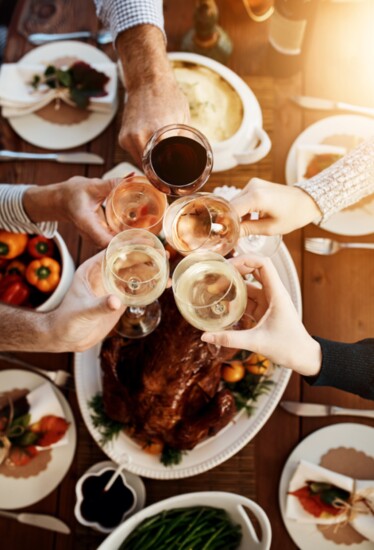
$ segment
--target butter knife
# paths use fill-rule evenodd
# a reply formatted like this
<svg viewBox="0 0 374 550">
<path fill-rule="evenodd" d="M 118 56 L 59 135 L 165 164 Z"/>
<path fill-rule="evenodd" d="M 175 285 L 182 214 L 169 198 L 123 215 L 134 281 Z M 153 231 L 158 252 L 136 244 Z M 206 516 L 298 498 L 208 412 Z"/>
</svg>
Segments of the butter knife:
<svg viewBox="0 0 374 550">
<path fill-rule="evenodd" d="M 70 534 L 70 528 L 61 520 L 52 516 L 42 514 L 24 513 L 13 513 L 1 510 L 0 511 L 0 516 L 8 518 L 17 520 L 21 523 L 30 525 L 54 531 L 63 534 Z"/>
<path fill-rule="evenodd" d="M 39 153 L 19 152 L 4 150 L 0 150 L 0 161 L 27 160 L 45 160 L 56 161 L 60 163 L 85 164 L 104 164 L 104 159 L 98 155 L 91 153 L 84 152 L 68 153 Z"/>
<path fill-rule="evenodd" d="M 291 98 L 296 104 L 304 108 L 310 109 L 325 110 L 339 110 L 350 111 L 356 113 L 370 116 L 374 116 L 374 108 L 362 106 L 355 105 L 343 102 L 320 98 L 308 96 L 296 95 Z"/>
<path fill-rule="evenodd" d="M 311 417 L 313 416 L 317 417 L 322 416 L 336 415 L 357 416 L 370 418 L 374 418 L 374 410 L 354 409 L 340 407 L 331 405 L 327 405 L 311 403 L 304 403 L 288 401 L 283 401 L 279 404 L 283 409 L 292 414 L 299 416 Z"/>
</svg>

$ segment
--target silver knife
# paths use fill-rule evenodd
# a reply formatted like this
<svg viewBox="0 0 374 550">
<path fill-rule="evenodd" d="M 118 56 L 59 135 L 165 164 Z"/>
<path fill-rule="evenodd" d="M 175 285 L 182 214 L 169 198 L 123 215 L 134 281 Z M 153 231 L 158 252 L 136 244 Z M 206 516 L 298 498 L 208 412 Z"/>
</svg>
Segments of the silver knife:
<svg viewBox="0 0 374 550">
<path fill-rule="evenodd" d="M 340 110 L 349 111 L 365 115 L 374 116 L 374 108 L 362 106 L 355 105 L 343 102 L 320 98 L 308 96 L 296 95 L 291 98 L 295 103 L 304 108 L 310 109 L 329 110 Z"/>
<path fill-rule="evenodd" d="M 63 534 L 70 534 L 70 528 L 61 520 L 52 516 L 42 514 L 24 513 L 13 513 L 1 510 L 0 511 L 0 515 L 7 518 L 14 519 L 22 523 L 54 531 Z"/>
<path fill-rule="evenodd" d="M 374 418 L 374 410 L 354 409 L 340 407 L 331 405 L 327 405 L 311 403 L 304 403 L 288 401 L 281 401 L 280 406 L 288 412 L 295 415 L 308 417 L 313 416 L 317 417 L 320 416 L 338 415 L 357 416 Z"/>
<path fill-rule="evenodd" d="M 91 153 L 82 152 L 72 153 L 37 153 L 19 152 L 4 150 L 0 150 L 0 161 L 25 160 L 45 160 L 56 161 L 61 163 L 84 164 L 104 164 L 104 159 L 98 155 Z"/>
</svg>

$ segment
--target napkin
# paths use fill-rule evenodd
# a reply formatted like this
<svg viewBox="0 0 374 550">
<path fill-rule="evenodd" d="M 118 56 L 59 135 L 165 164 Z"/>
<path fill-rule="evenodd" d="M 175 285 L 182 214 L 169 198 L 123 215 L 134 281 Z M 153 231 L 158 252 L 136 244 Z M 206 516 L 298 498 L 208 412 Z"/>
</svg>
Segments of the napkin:
<svg viewBox="0 0 374 550">
<path fill-rule="evenodd" d="M 66 419 L 66 416 L 56 395 L 49 382 L 46 382 L 28 393 L 26 397 L 30 407 L 28 414 L 30 414 L 30 424 L 33 424 L 37 422 L 45 416 L 51 415 Z M 36 447 L 40 450 L 44 450 L 62 446 L 68 443 L 68 429 L 64 436 L 59 441 L 48 447 Z"/>
<path fill-rule="evenodd" d="M 48 104 L 55 99 L 59 98 L 63 101 L 71 105 L 72 103 L 69 97 L 69 91 L 66 89 L 51 89 L 45 86 L 41 86 L 37 91 L 30 84 L 35 74 L 42 75 L 45 70 L 45 65 L 25 65 L 13 63 L 15 64 L 2 64 L 0 71 L 0 106 L 2 106 L 2 115 L 6 118 L 22 116 L 35 112 Z M 106 96 L 95 98 L 91 98 L 88 108 L 89 110 L 101 113 L 108 113 L 112 111 L 113 105 L 117 91 L 117 69 L 114 63 L 110 62 L 106 63 L 91 64 L 97 71 L 105 73 L 110 79 L 105 87 Z"/>
<path fill-rule="evenodd" d="M 305 486 L 308 481 L 328 483 L 345 490 L 357 497 L 361 496 L 366 498 L 372 510 L 374 510 L 374 480 L 356 480 L 348 476 L 343 475 L 301 459 L 290 481 L 288 491 L 293 492 Z M 287 494 L 286 501 L 286 518 L 303 523 L 327 524 L 335 524 L 349 521 L 350 525 L 360 534 L 370 540 L 374 542 L 374 514 L 369 512 L 369 508 L 365 506 L 360 506 L 361 511 L 345 512 L 333 517 L 325 518 L 318 518 L 308 513 L 302 506 L 298 498 L 293 495 Z"/>
</svg>

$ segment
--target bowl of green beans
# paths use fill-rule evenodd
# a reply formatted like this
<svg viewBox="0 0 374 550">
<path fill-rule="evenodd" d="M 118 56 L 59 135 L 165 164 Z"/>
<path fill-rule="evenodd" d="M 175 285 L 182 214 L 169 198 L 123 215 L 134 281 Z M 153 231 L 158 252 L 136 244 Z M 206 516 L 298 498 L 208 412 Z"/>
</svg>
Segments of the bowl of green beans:
<svg viewBox="0 0 374 550">
<path fill-rule="evenodd" d="M 146 508 L 126 520 L 109 535 L 97 550 L 166 550 L 269 550 L 271 542 L 271 528 L 270 523 L 264 511 L 254 502 L 245 497 L 232 493 L 211 491 L 184 494 L 161 501 Z M 256 518 L 261 530 L 261 537 L 258 536 L 246 511 L 248 509 Z"/>
</svg>

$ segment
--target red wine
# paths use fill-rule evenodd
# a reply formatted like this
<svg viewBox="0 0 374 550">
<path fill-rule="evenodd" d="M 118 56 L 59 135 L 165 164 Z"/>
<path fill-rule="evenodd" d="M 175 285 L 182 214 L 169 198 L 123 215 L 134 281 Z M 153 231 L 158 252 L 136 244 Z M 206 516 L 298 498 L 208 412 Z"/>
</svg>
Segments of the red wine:
<svg viewBox="0 0 374 550">
<path fill-rule="evenodd" d="M 160 142 L 156 144 L 151 153 L 151 162 L 154 172 L 160 179 L 169 184 L 177 186 L 184 186 L 190 184 L 196 180 L 202 175 L 207 164 L 207 151 L 200 143 L 193 139 L 183 136 L 173 136 L 161 140 Z"/>
</svg>

